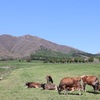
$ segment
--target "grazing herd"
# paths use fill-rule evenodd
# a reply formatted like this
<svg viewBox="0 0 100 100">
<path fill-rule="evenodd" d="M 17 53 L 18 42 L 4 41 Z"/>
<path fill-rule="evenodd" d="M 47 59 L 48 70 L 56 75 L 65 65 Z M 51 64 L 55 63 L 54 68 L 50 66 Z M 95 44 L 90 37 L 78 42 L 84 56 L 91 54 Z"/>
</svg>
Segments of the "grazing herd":
<svg viewBox="0 0 100 100">
<path fill-rule="evenodd" d="M 86 92 L 86 85 L 89 85 L 93 87 L 94 93 L 96 93 L 96 91 L 100 91 L 100 85 L 98 77 L 94 76 L 87 75 L 83 75 L 79 77 L 68 77 L 62 78 L 58 86 L 56 86 L 53 82 L 53 80 L 51 76 L 49 75 L 46 76 L 46 81 L 48 82 L 44 83 L 31 82 L 27 82 L 25 85 L 28 87 L 26 88 L 43 88 L 40 90 L 57 90 L 58 91 L 58 95 L 59 93 L 60 95 L 63 90 L 65 95 L 66 93 L 68 95 L 69 90 L 71 92 L 78 90 L 76 91 L 79 91 L 79 95 L 82 95 L 82 92 Z"/>
</svg>

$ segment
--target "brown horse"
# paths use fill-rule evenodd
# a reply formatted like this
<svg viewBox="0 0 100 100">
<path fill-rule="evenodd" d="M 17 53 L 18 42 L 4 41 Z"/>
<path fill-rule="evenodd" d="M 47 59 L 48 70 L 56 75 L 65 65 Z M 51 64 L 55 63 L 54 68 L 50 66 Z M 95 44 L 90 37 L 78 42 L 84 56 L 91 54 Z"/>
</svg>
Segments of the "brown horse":
<svg viewBox="0 0 100 100">
<path fill-rule="evenodd" d="M 43 89 L 44 90 L 57 90 L 57 86 L 55 84 L 51 83 L 42 83 L 41 86 Z"/>
<path fill-rule="evenodd" d="M 88 75 L 85 75 L 81 76 L 81 77 L 83 81 L 83 89 L 85 93 L 86 89 L 86 85 L 89 85 L 93 87 L 95 93 L 96 89 L 97 91 L 99 87 L 99 79 L 95 76 Z"/>
<path fill-rule="evenodd" d="M 28 82 L 25 84 L 27 87 L 28 88 L 40 88 L 41 86 L 41 84 L 36 82 Z"/>
<path fill-rule="evenodd" d="M 82 81 L 80 77 L 67 77 L 63 78 L 60 82 L 60 83 L 58 87 L 57 86 L 58 92 L 60 95 L 62 90 L 63 91 L 64 90 L 65 91 L 64 94 L 66 94 L 67 93 L 68 95 L 68 91 L 72 91 L 72 92 L 76 90 L 80 91 L 79 92 L 79 95 L 83 94 L 80 92 L 82 92 L 82 88 L 81 81 Z"/>
</svg>

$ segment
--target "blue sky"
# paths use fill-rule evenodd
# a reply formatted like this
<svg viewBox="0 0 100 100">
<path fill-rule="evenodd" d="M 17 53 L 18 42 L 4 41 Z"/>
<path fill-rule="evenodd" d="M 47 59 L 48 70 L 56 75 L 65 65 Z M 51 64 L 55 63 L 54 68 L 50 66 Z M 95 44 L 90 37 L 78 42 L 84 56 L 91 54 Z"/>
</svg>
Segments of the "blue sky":
<svg viewBox="0 0 100 100">
<path fill-rule="evenodd" d="M 86 52 L 95 54 L 96 53 L 100 52 L 100 45 L 99 47 L 100 39 L 100 0 L 0 0 L 0 35 L 5 34 L 9 34 L 15 36 L 22 36 L 28 34 L 32 35 L 33 36 L 37 36 L 39 37 L 50 41 L 61 45 L 65 45 L 73 47 Z"/>
</svg>

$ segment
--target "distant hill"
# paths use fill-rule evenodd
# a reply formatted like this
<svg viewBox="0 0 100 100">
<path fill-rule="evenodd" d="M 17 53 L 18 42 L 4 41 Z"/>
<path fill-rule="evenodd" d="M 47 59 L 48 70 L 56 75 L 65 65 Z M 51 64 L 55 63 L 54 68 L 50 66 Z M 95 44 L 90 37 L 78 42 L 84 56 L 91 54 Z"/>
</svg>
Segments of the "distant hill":
<svg viewBox="0 0 100 100">
<path fill-rule="evenodd" d="M 36 36 L 27 35 L 23 36 L 16 37 L 14 36 L 3 34 L 5 35 L 1 35 L 0 38 L 0 58 L 8 58 L 6 57 L 10 58 L 8 57 L 19 58 L 29 56 L 32 54 L 34 54 L 41 50 L 50 50 L 57 53 L 58 54 L 57 52 L 67 55 L 72 54 L 70 55 L 77 56 L 91 56 L 92 54 L 87 53 L 83 51 L 81 51 L 72 47 L 67 46 L 63 45 L 60 45 L 44 39 L 40 38 Z"/>
<path fill-rule="evenodd" d="M 99 55 L 100 57 L 100 52 L 94 55 L 98 57 Z"/>
</svg>

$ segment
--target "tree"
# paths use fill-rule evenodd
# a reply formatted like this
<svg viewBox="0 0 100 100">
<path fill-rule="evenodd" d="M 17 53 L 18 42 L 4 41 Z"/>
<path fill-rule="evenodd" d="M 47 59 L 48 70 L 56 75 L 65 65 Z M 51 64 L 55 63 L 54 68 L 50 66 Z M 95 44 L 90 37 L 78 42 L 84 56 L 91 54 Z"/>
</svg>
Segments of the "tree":
<svg viewBox="0 0 100 100">
<path fill-rule="evenodd" d="M 94 60 L 93 56 L 92 58 L 91 56 L 88 60 L 89 62 L 93 62 Z"/>
</svg>

